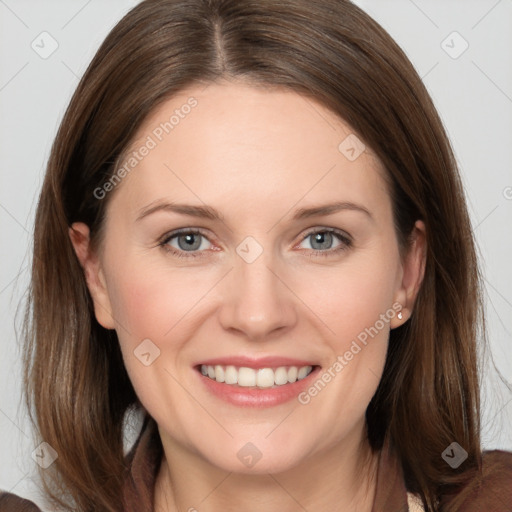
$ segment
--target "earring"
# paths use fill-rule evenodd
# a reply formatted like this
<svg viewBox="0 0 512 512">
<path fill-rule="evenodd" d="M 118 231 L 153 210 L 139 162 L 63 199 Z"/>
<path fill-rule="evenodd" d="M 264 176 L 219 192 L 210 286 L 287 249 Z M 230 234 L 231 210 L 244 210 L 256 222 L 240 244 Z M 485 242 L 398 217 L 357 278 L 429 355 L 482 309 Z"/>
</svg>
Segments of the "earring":
<svg viewBox="0 0 512 512">
<path fill-rule="evenodd" d="M 397 315 L 398 319 L 401 320 L 402 320 L 403 316 L 402 312 L 400 310 Z"/>
</svg>

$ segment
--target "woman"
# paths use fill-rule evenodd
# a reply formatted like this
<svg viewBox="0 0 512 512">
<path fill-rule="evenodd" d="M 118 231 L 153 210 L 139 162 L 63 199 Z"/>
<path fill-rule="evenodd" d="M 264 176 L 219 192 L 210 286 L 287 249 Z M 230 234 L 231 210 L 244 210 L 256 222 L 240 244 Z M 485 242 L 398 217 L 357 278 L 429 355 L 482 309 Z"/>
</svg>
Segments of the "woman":
<svg viewBox="0 0 512 512">
<path fill-rule="evenodd" d="M 31 313 L 27 326 L 26 377 L 29 402 L 50 463 L 43 473 L 47 494 L 54 505 L 80 511 L 356 510 L 360 511 L 437 510 L 509 510 L 512 499 L 512 454 L 497 451 L 481 454 L 476 335 L 482 315 L 479 276 L 472 233 L 459 176 L 445 132 L 425 88 L 407 58 L 381 27 L 348 1 L 146 0 L 128 13 L 107 37 L 80 83 L 62 123 L 52 151 L 36 217 Z M 145 416 L 139 439 L 126 457 L 123 444 L 124 419 L 135 408 Z M 2 496 L 2 511 L 31 505 L 11 495 Z"/>
</svg>

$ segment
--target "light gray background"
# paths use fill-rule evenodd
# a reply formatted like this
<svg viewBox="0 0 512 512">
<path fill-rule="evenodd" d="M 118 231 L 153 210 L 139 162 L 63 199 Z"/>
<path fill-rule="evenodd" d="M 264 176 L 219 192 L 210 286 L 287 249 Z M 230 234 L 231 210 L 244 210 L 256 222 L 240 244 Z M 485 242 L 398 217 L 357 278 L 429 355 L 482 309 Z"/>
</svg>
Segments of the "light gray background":
<svg viewBox="0 0 512 512">
<path fill-rule="evenodd" d="M 0 264 L 0 488 L 40 501 L 34 476 L 36 466 L 30 455 L 37 444 L 33 439 L 22 403 L 20 353 L 15 326 L 15 314 L 28 284 L 28 266 L 35 205 L 51 144 L 64 111 L 78 80 L 102 40 L 123 14 L 136 4 L 138 0 L 0 0 L 0 225 L 1 229 Z M 512 230 L 512 0 L 358 0 L 358 4 L 387 29 L 411 59 L 432 95 L 450 136 L 462 171 L 475 233 L 481 252 L 486 285 L 486 297 L 491 351 L 498 369 L 508 381 L 512 383 Z M 484 447 L 512 450 L 512 397 L 491 366 L 484 379 Z M 58 49 L 45 60 L 30 47 L 34 41 L 49 50 L 51 41 L 40 33 L 46 31 L 58 42 Z"/>
</svg>

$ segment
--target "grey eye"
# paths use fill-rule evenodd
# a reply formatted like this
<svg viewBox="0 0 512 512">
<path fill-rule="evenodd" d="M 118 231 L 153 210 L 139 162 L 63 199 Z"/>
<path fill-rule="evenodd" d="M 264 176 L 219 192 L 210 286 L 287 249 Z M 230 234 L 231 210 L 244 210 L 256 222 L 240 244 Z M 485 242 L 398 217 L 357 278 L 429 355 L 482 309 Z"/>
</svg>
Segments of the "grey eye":
<svg viewBox="0 0 512 512">
<path fill-rule="evenodd" d="M 208 248 L 208 240 L 205 236 L 200 233 L 192 232 L 187 232 L 183 233 L 178 233 L 173 235 L 169 237 L 165 243 L 174 249 L 181 251 L 188 252 L 194 252 L 199 250 L 203 250 Z"/>
<path fill-rule="evenodd" d="M 311 234 L 307 237 L 311 240 L 311 248 L 321 250 L 326 250 L 332 248 L 333 243 L 334 239 L 333 234 L 329 232 L 323 231 L 324 232 L 319 232 Z"/>
</svg>

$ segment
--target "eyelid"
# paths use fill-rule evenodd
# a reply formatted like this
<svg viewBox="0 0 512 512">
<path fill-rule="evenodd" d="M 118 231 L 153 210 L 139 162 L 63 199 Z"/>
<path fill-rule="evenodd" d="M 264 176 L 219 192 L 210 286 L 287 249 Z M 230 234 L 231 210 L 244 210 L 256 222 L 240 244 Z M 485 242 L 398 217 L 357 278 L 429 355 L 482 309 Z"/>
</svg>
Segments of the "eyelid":
<svg viewBox="0 0 512 512">
<path fill-rule="evenodd" d="M 196 228 L 190 227 L 192 228 L 180 228 L 166 233 L 159 239 L 158 243 L 161 244 L 168 243 L 171 239 L 184 234 L 199 234 L 203 236 L 209 240 L 208 234 L 201 228 Z"/>
</svg>

